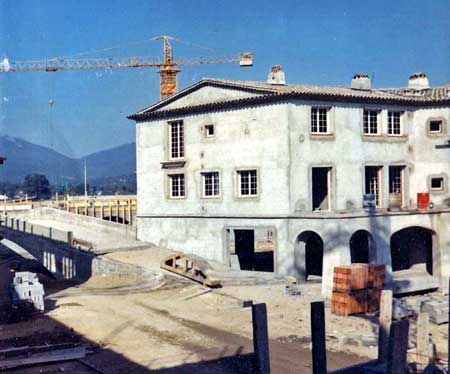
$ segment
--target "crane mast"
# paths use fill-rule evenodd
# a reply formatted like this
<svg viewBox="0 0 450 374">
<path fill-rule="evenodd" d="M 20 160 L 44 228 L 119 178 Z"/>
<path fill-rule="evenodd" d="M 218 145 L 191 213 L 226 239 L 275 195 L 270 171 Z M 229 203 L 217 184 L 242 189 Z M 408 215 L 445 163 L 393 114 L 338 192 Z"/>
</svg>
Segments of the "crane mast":
<svg viewBox="0 0 450 374">
<path fill-rule="evenodd" d="M 160 96 L 161 100 L 177 92 L 177 74 L 181 71 L 175 67 L 173 61 L 173 50 L 169 40 L 173 38 L 166 35 L 156 37 L 152 39 L 157 40 L 163 40 L 163 51 L 164 63 L 162 67 L 157 71 L 160 76 Z"/>
</svg>

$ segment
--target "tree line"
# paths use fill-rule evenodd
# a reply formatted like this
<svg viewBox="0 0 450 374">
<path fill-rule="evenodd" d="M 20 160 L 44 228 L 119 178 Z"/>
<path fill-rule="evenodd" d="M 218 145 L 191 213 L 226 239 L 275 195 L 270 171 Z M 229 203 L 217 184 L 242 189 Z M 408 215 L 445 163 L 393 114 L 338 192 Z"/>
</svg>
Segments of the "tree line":
<svg viewBox="0 0 450 374">
<path fill-rule="evenodd" d="M 28 197 L 38 200 L 46 200 L 57 194 L 62 197 L 66 195 L 84 195 L 85 191 L 84 183 L 67 183 L 56 185 L 50 183 L 46 175 L 35 173 L 26 176 L 22 183 L 0 182 L 0 193 L 7 196 L 11 199 L 16 199 Z M 87 191 L 90 196 L 95 195 L 107 195 L 132 194 L 136 194 L 136 185 L 135 176 L 106 178 L 87 184 Z"/>
</svg>

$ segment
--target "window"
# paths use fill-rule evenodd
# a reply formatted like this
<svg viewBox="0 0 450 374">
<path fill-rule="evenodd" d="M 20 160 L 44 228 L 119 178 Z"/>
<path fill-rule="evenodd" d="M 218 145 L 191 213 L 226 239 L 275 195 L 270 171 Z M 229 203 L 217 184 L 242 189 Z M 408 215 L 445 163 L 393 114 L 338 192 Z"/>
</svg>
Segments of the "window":
<svg viewBox="0 0 450 374">
<path fill-rule="evenodd" d="M 380 176 L 382 168 L 381 166 L 365 166 L 365 193 L 374 196 L 375 203 L 376 207 L 380 207 L 381 200 L 380 197 L 381 178 Z"/>
<path fill-rule="evenodd" d="M 184 130 L 183 121 L 169 122 L 170 132 L 170 159 L 179 159 L 184 158 Z"/>
<path fill-rule="evenodd" d="M 431 190 L 434 191 L 443 191 L 444 189 L 444 178 L 442 177 L 438 177 L 434 178 L 431 178 Z"/>
<path fill-rule="evenodd" d="M 429 132 L 432 133 L 442 133 L 443 131 L 443 125 L 442 120 L 433 120 L 429 121 Z"/>
<path fill-rule="evenodd" d="M 364 110 L 363 117 L 363 133 L 366 135 L 377 135 L 378 133 L 378 111 L 374 110 Z"/>
<path fill-rule="evenodd" d="M 203 185 L 203 197 L 218 197 L 220 193 L 219 182 L 219 172 L 209 172 L 205 173 L 202 173 Z"/>
<path fill-rule="evenodd" d="M 315 107 L 311 108 L 311 133 L 316 134 L 318 134 L 329 133 L 328 124 L 328 109 L 326 108 L 313 108 Z"/>
<path fill-rule="evenodd" d="M 387 128 L 388 135 L 401 135 L 401 117 L 402 113 L 401 112 L 393 111 L 389 111 L 388 114 L 388 130 Z"/>
<path fill-rule="evenodd" d="M 257 179 L 257 170 L 238 170 L 238 174 L 239 196 L 256 196 L 258 192 Z"/>
<path fill-rule="evenodd" d="M 405 166 L 389 166 L 389 207 L 394 208 L 401 208 L 403 205 L 403 177 Z"/>
<path fill-rule="evenodd" d="M 402 167 L 389 167 L 389 193 L 394 194 L 400 194 L 402 191 L 402 180 L 401 176 L 402 172 Z"/>
<path fill-rule="evenodd" d="M 214 125 L 210 124 L 211 125 L 205 125 L 204 128 L 204 133 L 205 137 L 210 138 L 210 137 L 214 137 L 215 133 L 214 129 Z"/>
<path fill-rule="evenodd" d="M 312 167 L 312 207 L 313 211 L 326 210 L 331 210 L 331 193 L 330 189 L 331 183 L 331 167 Z"/>
<path fill-rule="evenodd" d="M 185 175 L 183 174 L 173 174 L 168 176 L 169 178 L 169 188 L 170 198 L 184 198 L 185 196 Z"/>
</svg>

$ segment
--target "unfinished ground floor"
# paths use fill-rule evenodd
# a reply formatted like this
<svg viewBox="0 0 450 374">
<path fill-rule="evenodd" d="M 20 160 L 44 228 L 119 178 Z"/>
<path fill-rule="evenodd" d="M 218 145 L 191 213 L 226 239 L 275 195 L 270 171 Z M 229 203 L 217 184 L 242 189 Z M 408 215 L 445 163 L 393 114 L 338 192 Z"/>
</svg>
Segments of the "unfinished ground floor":
<svg viewBox="0 0 450 374">
<path fill-rule="evenodd" d="M 292 275 L 303 281 L 322 279 L 322 295 L 327 297 L 332 293 L 333 267 L 355 263 L 377 263 L 386 264 L 387 276 L 386 285 L 401 293 L 445 287 L 447 282 L 442 280 L 450 276 L 450 211 L 425 212 L 411 211 L 404 212 L 345 214 L 317 214 L 301 217 L 256 217 L 252 218 L 210 217 L 138 216 L 137 225 L 138 239 L 175 250 L 194 254 L 224 263 L 232 267 L 244 270 L 273 271 L 280 275 Z"/>
</svg>

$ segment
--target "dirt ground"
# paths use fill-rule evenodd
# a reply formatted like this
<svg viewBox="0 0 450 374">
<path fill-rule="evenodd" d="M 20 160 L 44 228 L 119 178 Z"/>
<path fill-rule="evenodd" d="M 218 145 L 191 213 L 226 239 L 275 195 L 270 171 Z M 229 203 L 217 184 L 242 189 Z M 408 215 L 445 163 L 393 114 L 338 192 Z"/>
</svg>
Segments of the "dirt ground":
<svg viewBox="0 0 450 374">
<path fill-rule="evenodd" d="M 68 339 L 85 341 L 92 345 L 94 353 L 85 358 L 86 363 L 76 362 L 43 366 L 38 369 L 32 368 L 14 372 L 27 373 L 50 373 L 63 371 L 67 373 L 91 373 L 94 367 L 105 373 L 247 373 L 251 371 L 252 334 L 251 309 L 242 307 L 242 300 L 251 300 L 255 303 L 267 303 L 270 341 L 271 367 L 273 373 L 311 373 L 309 305 L 311 301 L 320 299 L 320 283 L 313 283 L 302 286 L 302 296 L 286 296 L 283 285 L 227 287 L 211 290 L 180 278 L 167 275 L 166 284 L 152 291 L 145 287 L 145 282 L 135 277 L 106 277 L 92 278 L 85 284 L 77 286 L 69 284 L 52 288 L 48 286 L 47 306 L 51 309 L 44 315 L 36 317 L 30 321 L 0 326 L 0 347 L 20 338 L 28 339 L 32 336 L 43 336 L 44 341 L 56 332 Z M 377 347 L 369 342 L 376 340 L 377 322 L 376 316 L 362 316 L 340 317 L 331 314 L 328 307 L 326 313 L 328 360 L 329 369 L 335 369 L 376 357 Z M 135 263 L 152 269 L 156 269 L 165 250 L 150 249 L 136 251 L 111 253 L 108 257 L 128 263 Z M 432 338 L 440 352 L 446 351 L 447 325 L 439 326 L 432 325 Z"/>
</svg>

